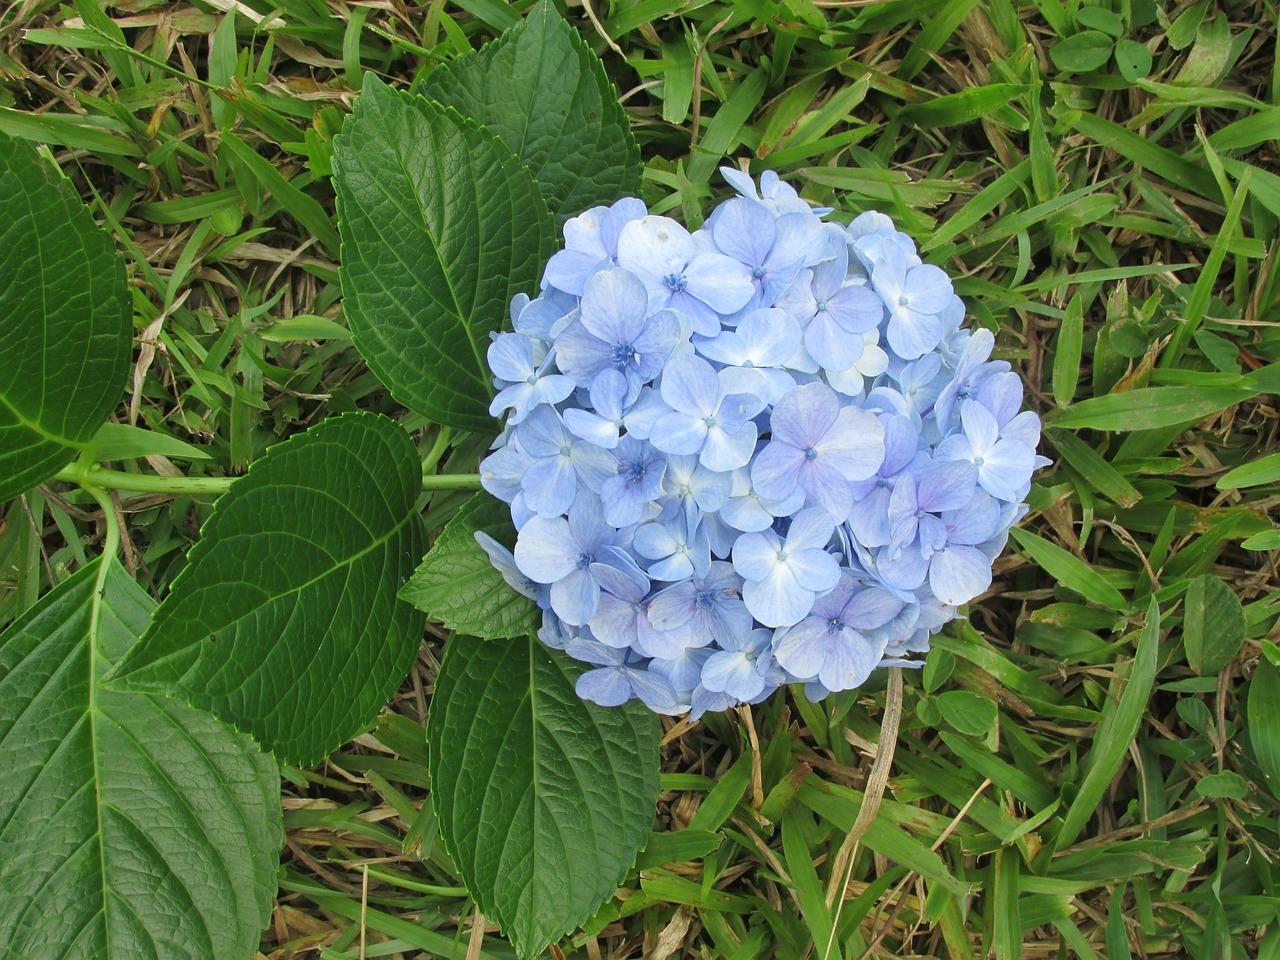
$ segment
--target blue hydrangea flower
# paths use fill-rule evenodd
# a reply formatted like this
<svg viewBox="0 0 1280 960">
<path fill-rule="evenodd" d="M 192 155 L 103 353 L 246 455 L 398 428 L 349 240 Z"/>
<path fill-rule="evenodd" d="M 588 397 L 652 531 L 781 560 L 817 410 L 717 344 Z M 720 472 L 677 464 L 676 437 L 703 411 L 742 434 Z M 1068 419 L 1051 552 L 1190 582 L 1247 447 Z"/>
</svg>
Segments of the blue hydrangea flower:
<svg viewBox="0 0 1280 960">
<path fill-rule="evenodd" d="M 638 565 L 626 552 L 615 546 L 617 532 L 605 523 L 597 499 L 588 495 L 578 499 L 566 518 L 531 518 L 520 530 L 513 556 L 520 572 L 536 583 L 550 585 L 550 607 L 565 623 L 575 626 L 586 624 L 596 613 L 603 584 L 616 594 L 625 592 L 627 583 L 648 582 Z"/>
<path fill-rule="evenodd" d="M 878 665 L 887 645 L 888 637 L 878 631 L 904 608 L 903 602 L 885 590 L 860 583 L 850 573 L 844 572 L 834 589 L 815 600 L 808 616 L 795 625 L 779 633 L 775 642 L 774 655 L 780 665 L 794 676 L 806 679 L 817 679 L 825 689 L 832 692 L 856 688 L 861 685 Z"/>
<path fill-rule="evenodd" d="M 800 512 L 791 521 L 785 540 L 772 530 L 743 534 L 735 544 L 732 555 L 734 568 L 744 578 L 743 597 L 747 608 L 758 621 L 769 627 L 788 626 L 797 622 L 807 615 L 816 596 L 835 587 L 840 574 L 838 561 L 826 549 L 835 531 L 835 523 L 827 512 L 818 506 Z"/>
<path fill-rule="evenodd" d="M 754 452 L 758 432 L 753 419 L 765 406 L 764 398 L 750 394 L 730 392 L 730 381 L 715 371 L 707 362 L 692 354 L 682 354 L 672 360 L 662 378 L 661 397 L 672 410 L 655 420 L 650 441 L 663 452 L 680 455 L 698 455 L 700 464 L 713 471 L 727 472 L 746 465 Z"/>
<path fill-rule="evenodd" d="M 592 208 L 566 222 L 564 226 L 565 248 L 552 256 L 548 262 L 545 273 L 545 281 L 554 288 L 575 296 L 582 296 L 587 282 L 596 271 L 616 265 L 618 236 L 627 223 L 644 217 L 648 212 L 643 202 L 635 198 L 624 198 L 608 207 L 600 206 Z"/>
<path fill-rule="evenodd" d="M 742 264 L 716 251 L 710 242 L 700 244 L 680 225 L 669 218 L 649 216 L 625 225 L 619 239 L 618 262 L 642 282 L 648 292 L 650 304 L 655 308 L 674 308 L 689 315 L 694 332 L 713 337 L 720 331 L 720 315 L 735 313 L 747 305 L 755 291 L 748 269 Z"/>
<path fill-rule="evenodd" d="M 767 674 L 772 664 L 771 647 L 774 633 L 766 629 L 757 629 L 722 640 L 721 649 L 708 657 L 701 674 L 701 684 L 712 693 L 724 693 L 741 702 L 749 702 L 764 690 Z"/>
<path fill-rule="evenodd" d="M 776 403 L 770 421 L 771 441 L 756 457 L 752 465 L 752 483 L 759 494 L 773 500 L 784 500 L 798 487 L 805 491 L 807 505 L 822 507 L 837 522 L 844 522 L 852 506 L 851 482 L 872 477 L 884 459 L 883 427 L 874 415 L 854 406 L 842 406 L 836 393 L 822 383 L 813 383 L 793 388 Z"/>
<path fill-rule="evenodd" d="M 495 334 L 488 356 L 498 394 L 491 407 L 507 424 L 479 468 L 483 487 L 509 504 L 517 535 L 514 553 L 481 533 L 476 539 L 510 586 L 543 608 L 542 641 L 590 665 L 576 685 L 580 696 L 607 706 L 638 699 L 657 712 L 691 716 L 763 700 L 784 683 L 800 684 L 811 699 L 858 687 L 878 666 L 917 666 L 933 635 L 991 586 L 991 566 L 1025 512 L 1032 473 L 1048 461 L 1036 454 L 1041 422 L 1023 404 L 1022 382 L 1005 361 L 992 361 L 993 334 L 963 328 L 964 306 L 941 269 L 923 262 L 914 243 L 883 214 L 867 211 L 842 228 L 769 171 L 757 183 L 738 171 L 724 170 L 736 193 L 692 233 L 631 197 L 567 221 L 564 249 L 552 257 L 536 300 L 519 294 L 510 305 L 514 333 Z"/>
<path fill-rule="evenodd" d="M 579 387 L 590 387 L 600 372 L 611 369 L 621 373 L 634 393 L 660 373 L 680 339 L 680 319 L 674 312 L 663 310 L 650 314 L 645 289 L 635 276 L 623 270 L 606 270 L 593 275 L 586 285 L 577 322 L 570 323 L 556 341 L 556 359 L 559 369 Z"/>
<path fill-rule="evenodd" d="M 953 293 L 950 281 L 942 270 L 932 265 L 909 266 L 906 258 L 895 244 L 889 243 L 883 247 L 883 255 L 872 270 L 872 278 L 877 292 L 888 307 L 889 317 L 886 333 L 889 345 L 904 361 L 917 359 L 938 345 L 942 337 L 942 322 L 939 316 L 950 303 Z"/>
</svg>

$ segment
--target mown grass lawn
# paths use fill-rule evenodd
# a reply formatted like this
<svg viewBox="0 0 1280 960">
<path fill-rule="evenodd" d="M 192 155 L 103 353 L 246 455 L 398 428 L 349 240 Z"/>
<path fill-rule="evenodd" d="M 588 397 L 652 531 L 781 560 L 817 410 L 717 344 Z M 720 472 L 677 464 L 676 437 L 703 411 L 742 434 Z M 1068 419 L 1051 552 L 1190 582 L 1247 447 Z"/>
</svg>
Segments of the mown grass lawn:
<svg viewBox="0 0 1280 960">
<path fill-rule="evenodd" d="M 1277 420 L 1280 362 L 1277 8 L 1271 3 L 1037 0 L 749 0 L 735 3 L 620 0 L 571 4 L 566 11 L 617 83 L 645 160 L 644 200 L 694 226 L 727 191 L 715 168 L 774 169 L 842 221 L 871 208 L 890 214 L 951 275 L 975 322 L 991 328 L 1047 426 L 1041 451 L 1050 458 L 990 591 L 939 638 L 923 669 L 812 705 L 798 694 L 692 725 L 668 722 L 659 821 L 635 872 L 592 922 L 551 950 L 556 957 L 1279 957 L 1280 616 Z M 332 144 L 368 70 L 404 86 L 515 22 L 527 3 L 216 0 L 176 3 L 21 0 L 0 13 L 0 131 L 44 144 L 127 255 L 137 349 L 130 395 L 115 417 L 203 447 L 209 460 L 179 465 L 157 456 L 135 466 L 163 474 L 233 476 L 276 441 L 342 410 L 376 409 L 420 430 L 363 366 L 344 327 L 331 177 Z M 512 949 L 478 918 L 440 843 L 428 796 L 422 726 L 444 634 L 429 635 L 412 677 L 378 727 L 312 770 L 289 770 L 279 906 L 260 946 L 266 958 L 513 957 Z M 100 549 L 98 507 L 52 482 L 0 513 L 0 628 Z M 212 500 L 124 495 L 126 566 L 157 597 L 173 582 Z M 426 516 L 439 529 L 462 498 L 438 495 Z"/>
</svg>

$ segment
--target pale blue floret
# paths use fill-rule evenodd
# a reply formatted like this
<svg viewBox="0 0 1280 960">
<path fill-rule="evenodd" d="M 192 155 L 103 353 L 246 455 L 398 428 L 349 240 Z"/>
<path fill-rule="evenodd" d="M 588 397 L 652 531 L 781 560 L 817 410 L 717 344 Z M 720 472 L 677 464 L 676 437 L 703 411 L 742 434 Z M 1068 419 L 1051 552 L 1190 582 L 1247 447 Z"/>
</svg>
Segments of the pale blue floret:
<svg viewBox="0 0 1280 960">
<path fill-rule="evenodd" d="M 743 599 L 748 609 L 759 622 L 769 627 L 788 626 L 798 622 L 807 615 L 815 598 L 835 586 L 839 578 L 839 563 L 826 548 L 834 533 L 835 523 L 825 510 L 816 507 L 803 510 L 792 519 L 785 539 L 772 530 L 743 534 L 736 542 L 732 553 L 734 569 L 744 578 Z"/>
<path fill-rule="evenodd" d="M 624 226 L 619 239 L 618 263 L 638 277 L 647 290 L 651 309 L 672 308 L 689 314 L 694 332 L 713 337 L 720 329 L 720 315 L 734 313 L 746 306 L 755 292 L 746 267 L 714 249 L 710 241 L 700 243 L 675 221 L 664 217 L 647 216 Z"/>
<path fill-rule="evenodd" d="M 552 256 L 548 262 L 545 273 L 545 282 L 557 289 L 576 296 L 582 296 L 587 280 L 598 270 L 616 266 L 618 236 L 626 223 L 646 216 L 647 210 L 643 202 L 635 198 L 623 198 L 609 207 L 601 206 L 592 208 L 566 222 L 564 226 L 565 248 Z"/>
<path fill-rule="evenodd" d="M 995 417 L 978 400 L 966 399 L 961 404 L 962 432 L 945 438 L 938 446 L 937 457 L 940 461 L 960 461 L 974 465 L 979 485 L 994 497 L 1008 501 L 1021 500 L 1037 463 L 1034 447 L 1010 437 L 1002 437 Z"/>
<path fill-rule="evenodd" d="M 777 302 L 777 306 L 787 311 L 799 321 L 804 330 L 803 342 L 806 353 L 815 365 L 808 369 L 813 373 L 819 368 L 835 371 L 844 371 L 861 359 L 866 340 L 860 335 L 877 329 L 885 314 L 885 306 L 874 290 L 864 284 L 848 283 L 848 247 L 840 241 L 829 259 L 802 273 Z"/>
<path fill-rule="evenodd" d="M 821 222 L 808 211 L 775 216 L 760 203 L 742 198 L 728 201 L 719 207 L 710 223 L 711 236 L 719 250 L 747 268 L 754 290 L 752 297 L 742 309 L 772 306 L 800 269 L 824 256 L 826 243 Z"/>
<path fill-rule="evenodd" d="M 605 480 L 616 472 L 615 459 L 609 451 L 579 439 L 567 430 L 560 416 L 551 406 L 538 406 L 515 431 L 513 443 L 531 459 L 520 476 L 520 489 L 528 506 L 541 517 L 548 518 L 565 514 L 582 488 L 598 494 Z"/>
<path fill-rule="evenodd" d="M 834 589 L 816 600 L 809 615 L 796 625 L 778 633 L 773 651 L 778 663 L 792 675 L 803 680 L 817 679 L 829 692 L 852 689 L 861 685 L 880 662 L 888 640 L 887 636 L 878 630 L 904 609 L 903 602 L 884 590 L 862 584 L 845 571 Z"/>
<path fill-rule="evenodd" d="M 721 378 L 728 392 L 751 394 L 760 397 L 766 405 L 775 404 L 785 392 L 796 385 L 794 377 L 781 367 L 795 354 L 801 343 L 802 334 L 799 325 L 791 315 L 780 309 L 764 308 L 745 313 L 736 329 L 723 331 L 714 338 L 694 337 L 694 347 L 702 357 L 722 365 Z"/>
<path fill-rule="evenodd" d="M 541 363 L 535 363 L 535 341 L 521 333 L 498 334 L 490 346 L 487 359 L 494 375 L 504 386 L 489 405 L 490 416 L 500 416 L 504 410 L 511 409 L 507 425 L 518 425 L 536 407 L 542 404 L 556 404 L 567 398 L 574 389 L 573 381 L 567 377 L 547 372 L 548 359 L 544 358 Z"/>
<path fill-rule="evenodd" d="M 756 629 L 724 640 L 720 644 L 722 649 L 709 657 L 703 667 L 701 678 L 702 685 L 712 693 L 725 693 L 739 701 L 750 701 L 765 689 L 766 677 L 773 660 L 770 650 L 774 632 L 764 629 Z"/>
<path fill-rule="evenodd" d="M 617 528 L 627 527 L 649 518 L 649 514 L 659 512 L 655 502 L 661 497 L 666 468 L 666 460 L 653 449 L 649 443 L 628 437 L 622 438 L 615 451 L 617 474 L 604 480 L 600 493 L 605 521 Z"/>
<path fill-rule="evenodd" d="M 889 346 L 902 360 L 915 360 L 935 348 L 940 342 L 943 330 L 940 315 L 949 304 L 953 296 L 951 283 L 943 271 L 932 265 L 909 266 L 906 258 L 894 243 L 885 244 L 882 257 L 872 269 L 872 280 L 889 313 L 886 335 Z"/>
<path fill-rule="evenodd" d="M 682 708 L 674 689 L 666 679 L 646 669 L 645 660 L 629 651 L 619 650 L 596 642 L 575 640 L 569 642 L 565 649 L 569 655 L 581 661 L 597 665 L 596 669 L 587 670 L 576 681 L 576 692 L 582 698 L 607 707 L 619 706 L 633 698 L 639 699 L 655 712 L 666 713 L 679 712 Z"/>
<path fill-rule="evenodd" d="M 774 500 L 784 500 L 798 487 L 806 492 L 806 505 L 821 507 L 838 522 L 844 522 L 852 505 L 851 482 L 872 477 L 884 458 L 883 428 L 876 416 L 854 406 L 842 406 L 837 394 L 823 383 L 812 383 L 793 388 L 775 405 L 770 421 L 773 439 L 756 457 L 752 466 L 752 482 L 758 494 Z"/>
<path fill-rule="evenodd" d="M 662 378 L 661 397 L 671 410 L 656 421 L 651 432 L 651 442 L 663 452 L 679 455 L 698 455 L 701 465 L 718 472 L 731 471 L 748 464 L 755 449 L 758 429 L 752 420 L 766 406 L 763 398 L 749 394 L 728 392 L 729 381 L 703 360 L 691 354 L 682 354 L 672 360 Z"/>
<path fill-rule="evenodd" d="M 565 623 L 575 626 L 586 624 L 597 611 L 602 585 L 621 591 L 620 583 L 637 583 L 645 579 L 637 564 L 626 552 L 615 546 L 617 531 L 605 524 L 597 499 L 588 494 L 578 498 L 567 517 L 531 518 L 520 531 L 514 552 L 516 564 L 521 572 L 535 582 L 550 585 L 550 606 Z"/>
<path fill-rule="evenodd" d="M 660 374 L 680 339 L 680 319 L 670 310 L 661 310 L 649 315 L 649 301 L 643 284 L 632 274 L 624 270 L 614 269 L 595 273 L 588 282 L 581 303 L 579 320 L 568 325 L 556 341 L 556 361 L 559 369 L 579 387 L 589 388 L 601 372 L 612 369 L 624 376 L 634 396 L 642 386 Z"/>
<path fill-rule="evenodd" d="M 713 641 L 722 642 L 731 637 L 743 634 L 751 629 L 752 618 L 741 599 L 740 593 L 743 582 L 729 563 L 713 561 L 706 575 L 695 574 L 690 578 L 658 592 L 650 603 L 648 613 L 651 622 L 660 630 L 689 629 L 693 646 L 703 646 Z"/>
<path fill-rule="evenodd" d="M 696 519 L 691 519 L 689 513 L 682 513 L 670 519 L 662 519 L 641 524 L 635 532 L 633 547 L 639 556 L 651 562 L 647 573 L 655 581 L 674 582 L 684 580 L 696 574 L 704 575 L 709 571 L 711 562 L 709 541 Z"/>
</svg>

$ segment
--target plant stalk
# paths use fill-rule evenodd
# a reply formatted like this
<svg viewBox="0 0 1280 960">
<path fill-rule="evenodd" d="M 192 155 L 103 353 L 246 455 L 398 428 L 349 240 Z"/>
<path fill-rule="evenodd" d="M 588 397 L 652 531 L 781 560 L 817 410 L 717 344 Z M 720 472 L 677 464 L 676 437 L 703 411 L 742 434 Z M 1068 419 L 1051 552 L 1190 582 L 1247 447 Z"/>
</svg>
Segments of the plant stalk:
<svg viewBox="0 0 1280 960">
<path fill-rule="evenodd" d="M 143 493 L 182 495 L 219 495 L 228 491 L 238 477 L 170 477 L 146 474 L 137 474 L 77 463 L 64 468 L 54 478 L 83 486 Z M 431 474 L 422 477 L 422 489 L 427 491 L 444 490 L 477 490 L 481 488 L 480 474 Z"/>
</svg>

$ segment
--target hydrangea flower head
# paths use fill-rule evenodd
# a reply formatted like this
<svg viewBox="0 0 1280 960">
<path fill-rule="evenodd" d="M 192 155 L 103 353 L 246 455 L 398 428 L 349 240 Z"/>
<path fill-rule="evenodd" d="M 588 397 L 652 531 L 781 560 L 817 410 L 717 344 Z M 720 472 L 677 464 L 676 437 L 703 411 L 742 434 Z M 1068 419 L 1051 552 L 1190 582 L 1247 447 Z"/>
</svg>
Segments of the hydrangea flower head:
<svg viewBox="0 0 1280 960">
<path fill-rule="evenodd" d="M 801 683 L 810 698 L 859 687 L 879 665 L 918 665 L 932 635 L 991 586 L 991 566 L 1025 507 L 1033 471 L 1049 462 L 1036 454 L 1041 422 L 1022 407 L 1022 384 L 1006 362 L 992 360 L 992 333 L 963 329 L 964 307 L 943 269 L 922 261 L 913 242 L 884 215 L 869 210 L 842 227 L 769 171 L 757 183 L 736 169 L 723 172 L 736 192 L 694 233 L 630 197 L 567 221 L 564 249 L 550 258 L 537 299 L 518 296 L 512 304 L 513 332 L 497 334 L 488 353 L 497 393 L 490 412 L 506 415 L 506 428 L 480 470 L 484 488 L 510 505 L 518 536 L 512 553 L 481 533 L 476 536 L 509 585 L 537 602 L 544 616 L 541 639 L 587 665 L 577 693 L 605 706 L 637 698 L 658 713 L 693 715 L 763 700 L 784 683 Z"/>
</svg>

